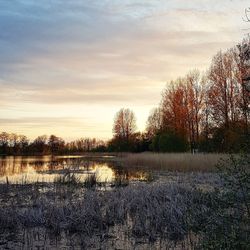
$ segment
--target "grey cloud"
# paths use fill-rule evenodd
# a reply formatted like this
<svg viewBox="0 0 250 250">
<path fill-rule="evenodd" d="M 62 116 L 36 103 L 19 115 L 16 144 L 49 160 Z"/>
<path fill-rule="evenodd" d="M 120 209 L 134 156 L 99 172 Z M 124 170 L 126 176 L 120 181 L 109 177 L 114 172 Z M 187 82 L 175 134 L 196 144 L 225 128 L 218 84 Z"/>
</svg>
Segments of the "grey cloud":
<svg viewBox="0 0 250 250">
<path fill-rule="evenodd" d="M 22 117 L 18 118 L 0 118 L 0 122 L 1 126 L 14 126 L 16 127 L 21 126 L 27 128 L 35 128 L 52 127 L 56 127 L 60 126 L 59 123 L 63 126 L 72 126 L 72 124 L 75 126 L 82 126 L 86 127 L 86 123 L 85 119 L 84 121 L 78 118 L 70 117 Z"/>
<path fill-rule="evenodd" d="M 146 75 L 148 81 L 167 81 L 178 71 L 183 72 L 190 68 L 206 64 L 211 52 L 230 45 L 231 38 L 237 36 L 236 31 L 232 29 L 215 31 L 212 32 L 206 29 L 190 30 L 181 29 L 186 17 L 181 15 L 184 11 L 188 15 L 204 16 L 208 25 L 216 13 L 211 11 L 211 2 L 205 1 L 203 5 L 196 1 L 159 1 L 152 2 L 136 1 L 65 1 L 60 0 L 48 1 L 16 0 L 16 1 L 0 1 L 0 51 L 1 55 L 0 66 L 0 86 L 6 102 L 10 92 L 10 100 L 14 101 L 23 98 L 24 101 L 58 103 L 65 102 L 93 102 L 102 101 L 107 103 L 130 100 L 136 103 L 146 101 L 149 95 L 145 88 L 146 82 L 136 80 Z M 119 85 L 127 86 L 130 91 L 119 93 Z M 218 4 L 213 0 L 214 5 L 226 8 L 222 3 Z M 127 82 L 120 82 L 120 78 L 126 78 Z M 67 91 L 72 88 L 76 94 Z M 86 93 L 82 93 L 85 89 L 90 90 Z M 165 19 L 160 19 L 162 14 Z M 114 90 L 109 90 L 111 85 Z M 11 92 L 18 94 L 13 96 Z M 138 84 L 138 88 L 133 87 Z"/>
<path fill-rule="evenodd" d="M 89 7 L 87 3 L 82 2 L 54 1 L 40 1 L 40 5 L 38 1 L 15 1 L 17 2 L 8 1 L 8 3 L 1 1 L 0 6 L 0 28 L 1 32 L 0 39 L 0 43 L 1 61 L 3 64 L 15 62 L 21 62 L 32 55 L 49 54 L 60 48 L 59 44 L 67 48 L 67 44 L 72 43 L 76 40 L 81 41 L 81 43 L 88 43 L 106 34 L 105 26 L 111 26 L 112 23 L 105 13 L 97 8 Z"/>
</svg>

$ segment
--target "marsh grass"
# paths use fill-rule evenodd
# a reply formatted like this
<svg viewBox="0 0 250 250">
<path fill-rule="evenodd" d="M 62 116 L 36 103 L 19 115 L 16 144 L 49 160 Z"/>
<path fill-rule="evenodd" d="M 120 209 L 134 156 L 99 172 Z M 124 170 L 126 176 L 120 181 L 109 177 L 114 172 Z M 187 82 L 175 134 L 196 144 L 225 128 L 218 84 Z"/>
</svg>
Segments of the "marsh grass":
<svg viewBox="0 0 250 250">
<path fill-rule="evenodd" d="M 15 232 L 35 228 L 42 228 L 48 231 L 50 235 L 60 236 L 66 233 L 68 238 L 76 234 L 84 243 L 85 249 L 90 247 L 93 237 L 100 236 L 102 241 L 107 237 L 117 237 L 116 233 L 109 235 L 113 228 L 118 228 L 126 234 L 129 242 L 133 238 L 139 241 L 146 241 L 148 245 L 157 241 L 171 242 L 171 246 L 183 244 L 182 249 L 202 249 L 202 240 L 207 237 L 216 239 L 218 232 L 213 230 L 214 220 L 219 225 L 223 225 L 225 219 L 220 215 L 222 211 L 228 211 L 228 206 L 221 207 L 221 200 L 225 195 L 223 189 L 200 190 L 194 183 L 207 183 L 213 176 L 217 182 L 217 173 L 193 173 L 192 175 L 192 183 L 188 185 L 184 182 L 185 176 L 192 173 L 179 173 L 178 181 L 165 183 L 157 182 L 148 183 L 138 182 L 128 186 L 120 185 L 126 180 L 126 176 L 117 183 L 120 188 L 115 188 L 104 191 L 94 188 L 97 184 L 96 178 L 89 178 L 86 186 L 91 188 L 83 188 L 83 186 L 60 185 L 45 188 L 41 184 L 19 185 L 0 185 L 0 240 L 6 232 Z M 171 249 L 181 249 L 172 247 Z"/>
<path fill-rule="evenodd" d="M 67 185 L 76 186 L 81 185 L 80 178 L 75 175 L 74 173 L 66 172 L 66 173 L 57 177 L 55 177 L 54 182 L 54 184 L 58 184 Z"/>
<path fill-rule="evenodd" d="M 205 249 L 201 246 L 212 246 L 220 233 L 223 241 L 229 229 L 234 233 L 238 231 L 231 229 L 233 224 L 227 219 L 228 211 L 232 211 L 235 205 L 241 209 L 235 211 L 235 215 L 239 216 L 238 211 L 242 211 L 242 195 L 238 196 L 238 187 L 234 190 L 223 182 L 217 188 L 215 184 L 218 180 L 218 174 L 211 172 L 216 167 L 210 164 L 216 164 L 221 155 L 205 155 L 175 154 L 133 154 L 123 158 L 124 162 L 131 160 L 129 167 L 138 166 L 139 169 L 144 163 L 147 170 L 168 170 L 166 163 L 173 168 L 176 175 L 172 182 L 154 182 L 150 183 L 138 182 L 131 185 L 123 185 L 128 183 L 128 174 L 117 178 L 115 188 L 104 191 L 95 187 L 99 185 L 95 174 L 90 174 L 83 183 L 74 185 L 75 181 L 72 175 L 49 185 L 36 183 L 19 185 L 5 184 L 0 185 L 0 240 L 6 232 L 17 232 L 21 230 L 36 228 L 42 228 L 49 231 L 51 235 L 57 236 L 66 233 L 70 235 L 78 235 L 84 243 L 85 249 L 92 244 L 85 239 L 91 239 L 97 235 L 101 238 L 109 237 L 109 233 L 112 228 L 118 227 L 125 232 L 129 240 L 133 237 L 137 239 L 147 239 L 147 243 L 155 242 L 160 239 L 178 244 L 188 239 L 188 244 L 181 249 Z M 249 170 L 249 162 L 244 159 L 240 162 L 233 160 L 222 164 L 222 170 L 231 164 L 230 171 L 235 169 L 235 165 L 244 166 Z M 248 239 L 245 228 L 241 224 L 236 229 L 242 229 L 243 240 Z M 185 166 L 184 171 L 177 168 L 179 164 L 170 164 L 174 159 Z M 249 194 L 249 174 L 246 179 L 241 172 L 240 180 L 243 178 L 248 185 L 246 194 Z M 211 183 L 211 189 L 200 189 L 198 184 L 207 184 Z M 239 175 L 231 172 L 227 176 L 231 185 L 231 179 Z M 233 197 L 237 194 L 237 202 L 228 198 Z M 188 160 L 196 167 L 190 169 Z M 56 185 L 65 183 L 70 185 Z M 233 236 L 225 238 L 231 240 Z M 243 212 L 242 219 L 246 218 Z M 245 222 L 247 229 L 250 227 Z M 151 167 L 155 161 L 155 167 Z"/>
<path fill-rule="evenodd" d="M 101 192 L 94 189 L 87 189 L 83 196 L 79 196 L 78 199 L 71 199 L 71 196 L 67 194 L 62 202 L 55 197 L 59 196 L 57 191 L 35 195 L 36 189 L 27 195 L 31 195 L 26 204 L 11 203 L 0 207 L 0 224 L 1 232 L 11 230 L 11 231 L 35 227 L 42 227 L 48 229 L 53 235 L 59 235 L 65 231 L 72 234 L 79 234 L 83 237 L 89 237 L 93 235 L 107 234 L 110 227 L 117 225 L 121 225 L 126 232 L 132 237 L 145 237 L 153 241 L 160 237 L 172 241 L 182 241 L 188 234 L 187 218 L 190 216 L 188 213 L 191 200 L 199 197 L 196 193 L 179 185 L 158 185 L 139 183 L 137 186 L 130 186 L 113 190 L 109 192 Z M 12 193 L 18 189 L 10 187 Z M 67 190 L 68 186 L 62 186 Z"/>
<path fill-rule="evenodd" d="M 84 187 L 87 188 L 91 188 L 95 187 L 99 184 L 98 179 L 96 174 L 95 173 L 91 174 L 93 173 L 89 174 L 88 174 L 84 181 Z"/>
<path fill-rule="evenodd" d="M 153 171 L 155 170 L 159 171 L 164 170 L 169 171 L 192 172 L 198 171 L 201 172 L 209 172 L 217 170 L 217 165 L 220 159 L 225 159 L 229 156 L 225 154 L 204 154 L 200 153 L 196 154 L 186 153 L 152 153 L 146 152 L 148 153 L 128 154 L 121 158 L 122 166 L 129 168 L 148 169 Z"/>
<path fill-rule="evenodd" d="M 124 174 L 119 174 L 121 175 L 116 175 L 114 180 L 111 185 L 113 187 L 124 187 L 129 185 L 129 180 L 128 175 Z"/>
</svg>

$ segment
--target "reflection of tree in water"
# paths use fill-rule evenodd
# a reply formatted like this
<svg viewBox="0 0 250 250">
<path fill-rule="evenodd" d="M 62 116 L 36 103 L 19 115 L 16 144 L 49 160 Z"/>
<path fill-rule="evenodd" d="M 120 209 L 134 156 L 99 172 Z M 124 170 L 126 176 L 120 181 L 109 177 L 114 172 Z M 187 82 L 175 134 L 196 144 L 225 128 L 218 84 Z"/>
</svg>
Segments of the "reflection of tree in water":
<svg viewBox="0 0 250 250">
<path fill-rule="evenodd" d="M 17 174 L 21 174 L 27 172 L 28 168 L 30 167 L 35 170 L 35 171 L 40 172 L 47 170 L 53 170 L 61 168 L 63 160 L 54 159 L 48 160 L 41 160 L 43 159 L 36 160 L 32 159 L 34 158 L 16 157 L 2 157 L 0 160 L 0 176 L 7 176 Z"/>
<path fill-rule="evenodd" d="M 119 168 L 115 168 L 114 174 L 115 172 L 115 178 L 121 178 L 128 179 L 129 175 L 129 173 L 127 169 Z"/>
<path fill-rule="evenodd" d="M 115 178 L 118 180 L 132 180 L 136 181 L 137 180 L 147 180 L 149 176 L 149 173 L 145 172 L 146 171 L 139 170 L 135 168 L 129 168 L 129 169 L 125 167 L 116 167 L 114 168 Z"/>
<path fill-rule="evenodd" d="M 20 174 L 24 172 L 28 168 L 28 164 L 29 164 L 27 160 L 22 158 L 23 157 L 2 157 L 0 160 L 0 176 L 5 176 L 9 175 Z"/>
<path fill-rule="evenodd" d="M 23 176 L 29 175 L 31 182 L 36 178 L 42 179 L 45 178 L 49 178 L 46 180 L 53 180 L 48 175 L 52 176 L 53 174 L 58 175 L 67 173 L 76 174 L 83 177 L 87 174 L 95 174 L 99 181 L 108 182 L 114 182 L 118 186 L 127 185 L 129 181 L 143 181 L 147 180 L 147 173 L 137 169 L 129 168 L 124 167 L 126 166 L 120 166 L 117 162 L 102 160 L 104 159 L 81 158 L 71 157 L 73 158 L 68 158 L 61 156 L 57 157 L 12 157 L 0 158 L 0 177 L 10 176 L 14 177 L 15 175 L 15 180 Z"/>
<path fill-rule="evenodd" d="M 51 159 L 45 160 L 41 159 L 29 162 L 29 166 L 31 166 L 35 171 L 39 171 L 39 172 L 47 170 L 55 170 L 59 168 L 61 168 L 61 164 L 60 159 L 57 159 L 53 157 L 49 158 Z"/>
<path fill-rule="evenodd" d="M 96 163 L 95 162 L 80 158 L 68 158 L 66 159 L 59 159 L 57 162 L 57 164 L 62 168 L 60 169 L 71 170 L 84 170 L 88 171 L 93 169 Z"/>
</svg>

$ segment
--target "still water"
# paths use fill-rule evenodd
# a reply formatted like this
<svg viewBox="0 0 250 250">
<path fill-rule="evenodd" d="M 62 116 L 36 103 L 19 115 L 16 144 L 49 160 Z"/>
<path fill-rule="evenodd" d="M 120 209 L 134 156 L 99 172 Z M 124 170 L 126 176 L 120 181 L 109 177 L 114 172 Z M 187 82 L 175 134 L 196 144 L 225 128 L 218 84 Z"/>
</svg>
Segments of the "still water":
<svg viewBox="0 0 250 250">
<path fill-rule="evenodd" d="M 40 182 L 47 182 L 49 183 L 54 182 L 64 175 L 68 173 L 74 174 L 79 181 L 83 181 L 91 175 L 95 175 L 98 182 L 113 182 L 118 177 L 122 176 L 131 180 L 145 180 L 145 173 L 124 169 L 118 165 L 115 161 L 110 161 L 110 156 L 104 156 L 98 159 L 92 158 L 90 159 L 83 156 L 31 156 L 7 156 L 5 157 L 0 157 L 0 183 L 21 184 Z"/>
</svg>

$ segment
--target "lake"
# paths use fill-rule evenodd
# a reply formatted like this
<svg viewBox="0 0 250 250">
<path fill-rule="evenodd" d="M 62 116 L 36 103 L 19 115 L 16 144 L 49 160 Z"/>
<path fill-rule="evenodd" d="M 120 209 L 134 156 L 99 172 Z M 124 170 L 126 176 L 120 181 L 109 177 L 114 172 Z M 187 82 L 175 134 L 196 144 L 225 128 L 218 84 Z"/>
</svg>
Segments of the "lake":
<svg viewBox="0 0 250 250">
<path fill-rule="evenodd" d="M 113 183 L 117 178 L 119 179 L 123 178 L 136 181 L 141 181 L 146 180 L 147 176 L 146 172 L 125 169 L 120 166 L 118 162 L 114 161 L 112 156 L 91 157 L 86 156 L 81 156 L 5 156 L 0 157 L 0 183 L 18 184 L 39 183 L 52 183 L 68 174 L 73 174 L 78 181 L 83 182 L 90 176 L 94 176 L 99 183 Z"/>
</svg>

